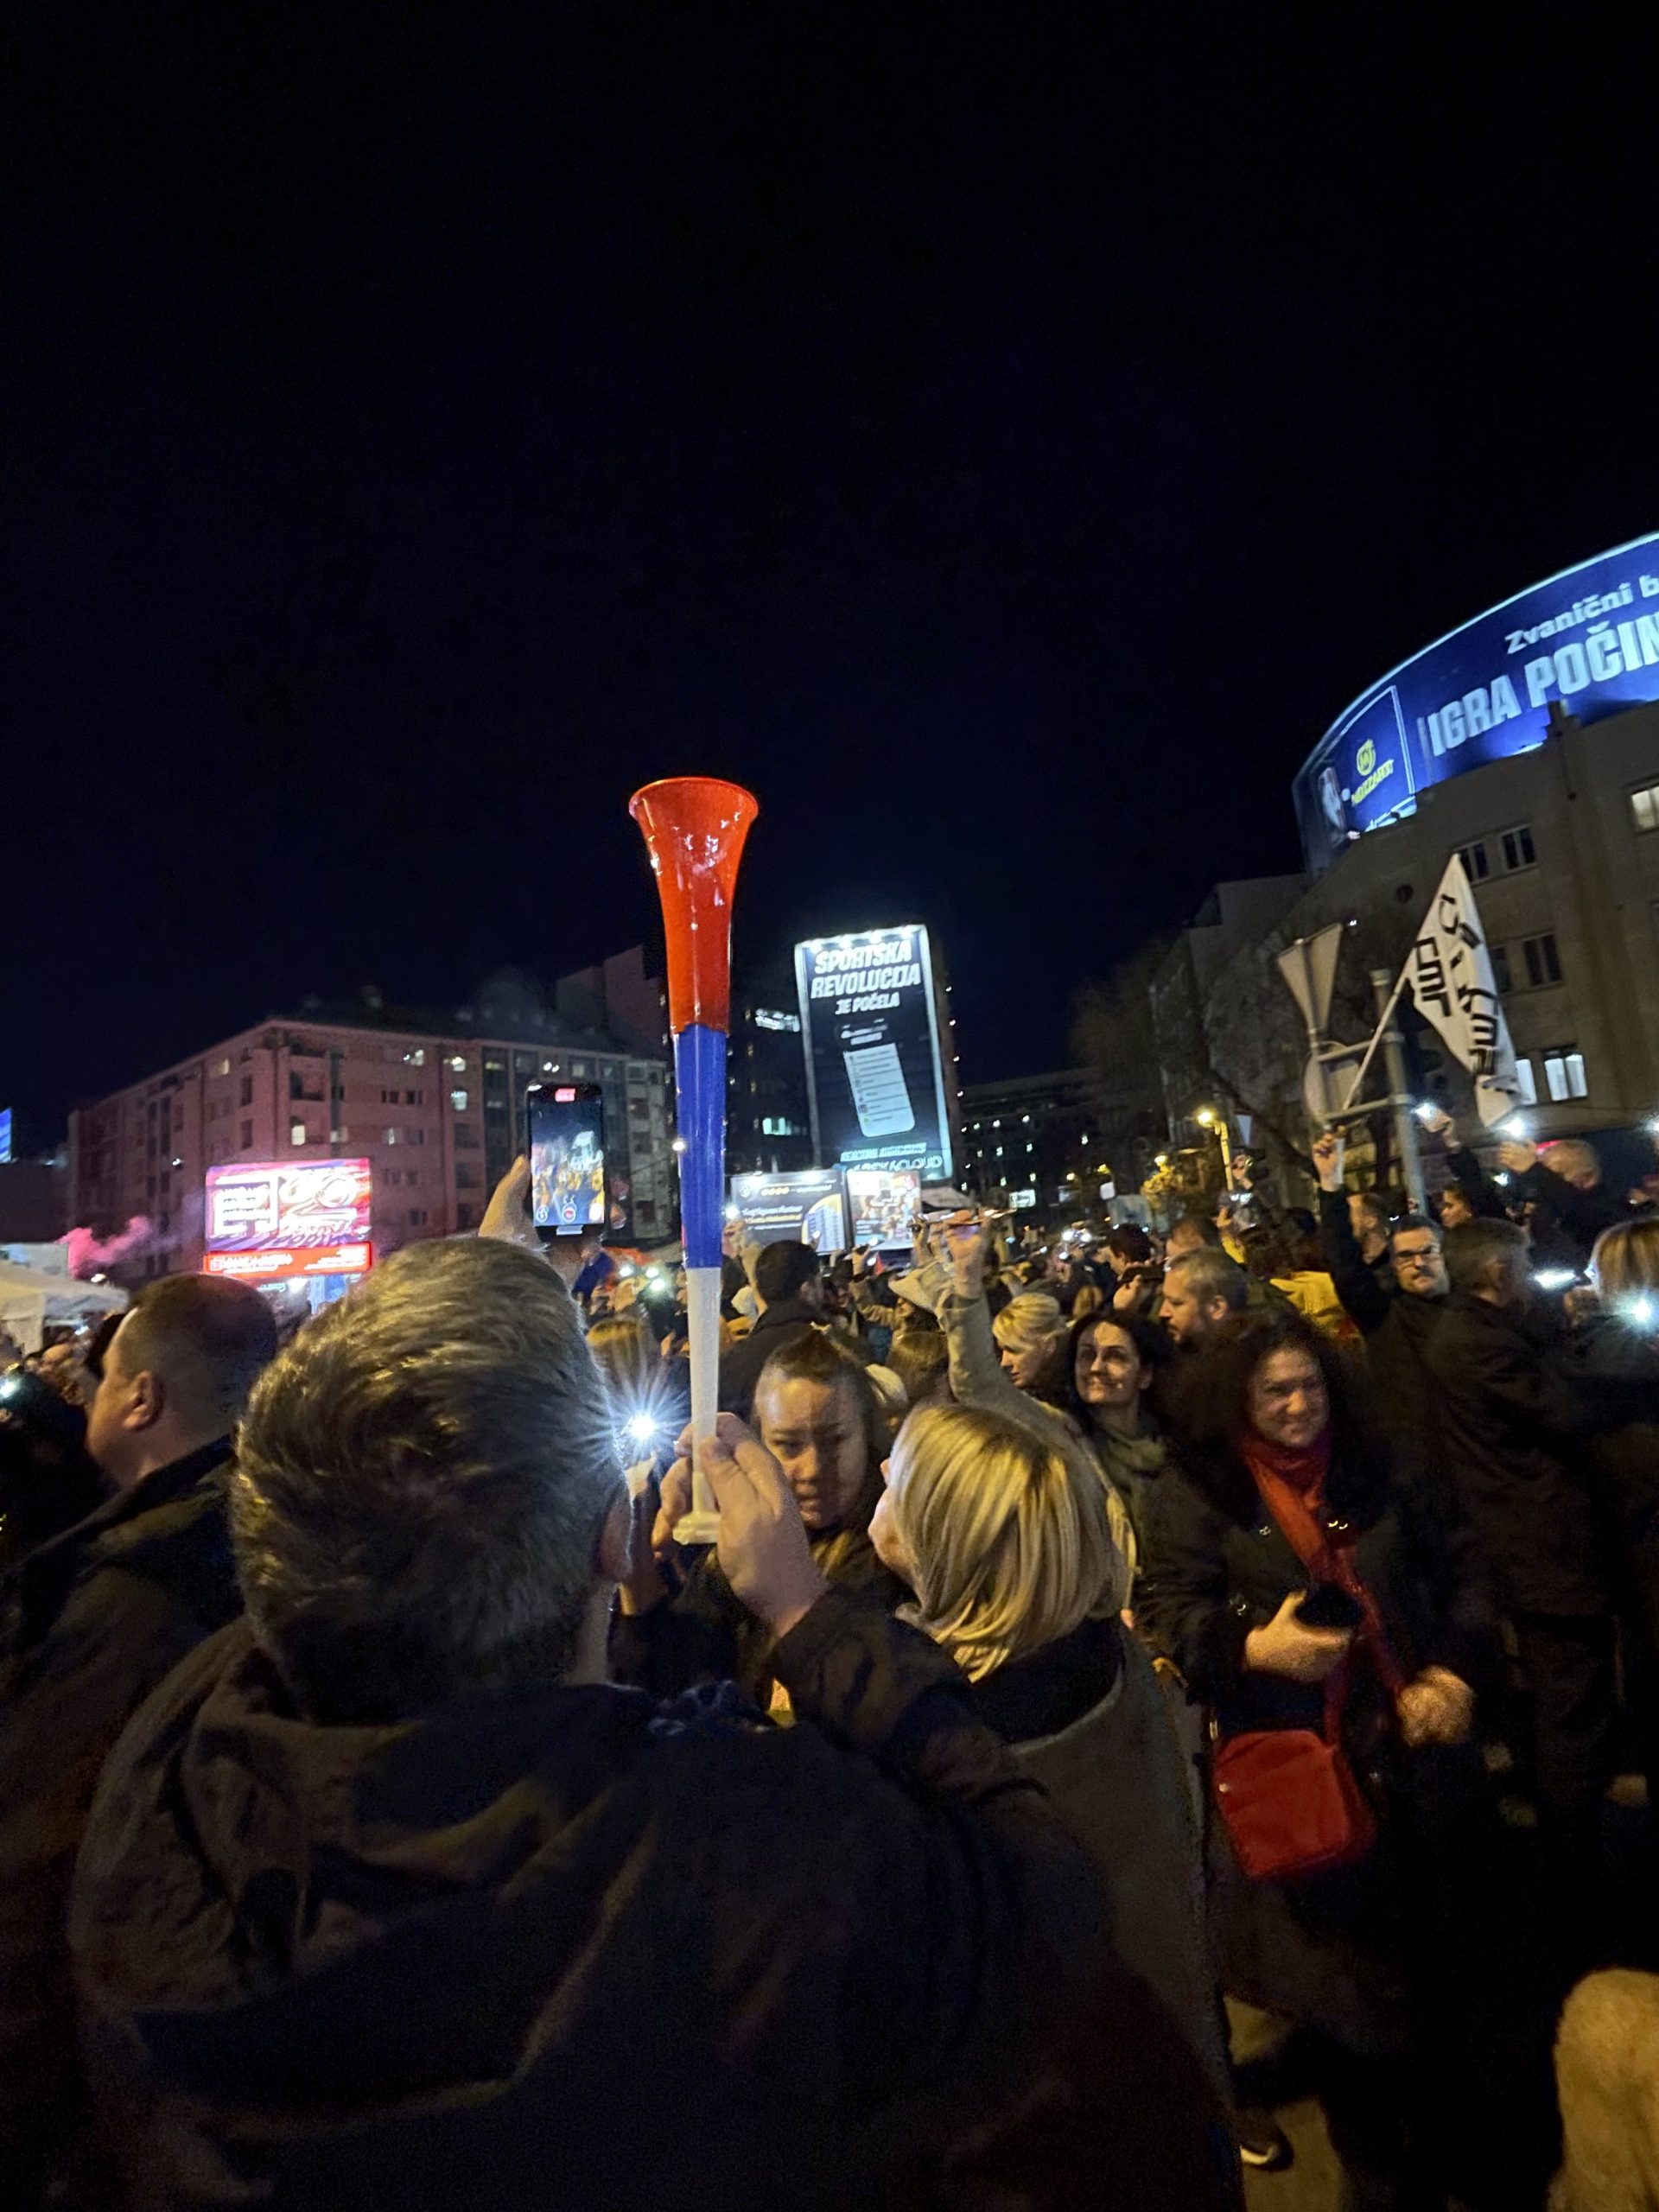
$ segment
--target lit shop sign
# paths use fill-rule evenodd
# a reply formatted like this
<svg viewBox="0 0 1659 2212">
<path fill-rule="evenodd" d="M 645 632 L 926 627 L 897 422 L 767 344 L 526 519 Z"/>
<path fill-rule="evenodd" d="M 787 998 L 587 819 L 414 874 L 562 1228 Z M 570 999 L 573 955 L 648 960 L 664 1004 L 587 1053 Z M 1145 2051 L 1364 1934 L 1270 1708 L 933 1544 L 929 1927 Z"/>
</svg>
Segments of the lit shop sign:
<svg viewBox="0 0 1659 2212">
<path fill-rule="evenodd" d="M 287 1280 L 367 1273 L 372 1262 L 372 1246 L 365 1243 L 303 1249 L 264 1249 L 254 1251 L 209 1251 L 205 1257 L 205 1273 L 254 1281 Z"/>
<path fill-rule="evenodd" d="M 815 1149 L 818 1160 L 848 1166 L 912 1171 L 924 1179 L 947 1179 L 952 1170 L 931 949 L 925 927 L 907 925 L 798 944 L 795 953 Z"/>
<path fill-rule="evenodd" d="M 252 1163 L 209 1169 L 206 1181 L 206 1272 L 255 1280 L 364 1273 L 370 1266 L 372 1173 L 367 1159 L 291 1163 Z"/>
<path fill-rule="evenodd" d="M 1379 679 L 1328 730 L 1295 780 L 1295 801 L 1309 867 L 1321 868 L 1351 838 L 1413 810 L 1418 792 L 1464 770 L 1529 750 L 1544 741 L 1554 702 L 1586 724 L 1659 697 L 1659 533 L 1654 533 L 1572 568 L 1461 626 Z"/>
<path fill-rule="evenodd" d="M 753 1014 L 754 1026 L 762 1030 L 799 1034 L 801 1028 L 801 1020 L 795 1014 L 764 1008 L 757 1008 Z"/>
</svg>

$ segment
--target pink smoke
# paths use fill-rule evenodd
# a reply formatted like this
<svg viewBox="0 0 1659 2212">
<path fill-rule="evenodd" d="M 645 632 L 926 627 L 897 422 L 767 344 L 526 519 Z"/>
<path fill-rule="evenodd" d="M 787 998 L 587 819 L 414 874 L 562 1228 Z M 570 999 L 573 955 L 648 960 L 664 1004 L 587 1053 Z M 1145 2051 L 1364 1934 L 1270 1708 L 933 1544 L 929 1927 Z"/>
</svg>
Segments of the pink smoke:
<svg viewBox="0 0 1659 2212">
<path fill-rule="evenodd" d="M 153 1226 L 149 1218 L 141 1215 L 130 1217 L 124 1232 L 107 1240 L 99 1240 L 89 1228 L 73 1227 L 60 1241 L 67 1249 L 70 1276 L 84 1280 L 96 1272 L 105 1270 L 126 1257 L 149 1238 Z"/>
</svg>

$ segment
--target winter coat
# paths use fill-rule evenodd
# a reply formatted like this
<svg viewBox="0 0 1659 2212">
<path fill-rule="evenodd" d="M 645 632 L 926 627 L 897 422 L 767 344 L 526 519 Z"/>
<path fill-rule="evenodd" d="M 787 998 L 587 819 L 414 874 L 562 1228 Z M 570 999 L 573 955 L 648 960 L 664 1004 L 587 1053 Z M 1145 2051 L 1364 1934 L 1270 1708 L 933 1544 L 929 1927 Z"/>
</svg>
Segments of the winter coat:
<svg viewBox="0 0 1659 2212">
<path fill-rule="evenodd" d="M 1365 1262 L 1350 1222 L 1345 1192 L 1320 1191 L 1320 1247 L 1343 1306 L 1362 1335 L 1379 1416 L 1395 1435 L 1425 1447 L 1433 1433 L 1432 1383 L 1427 1351 L 1446 1311 L 1446 1300 L 1401 1291 L 1392 1279 L 1385 1285 L 1375 1267 Z"/>
<path fill-rule="evenodd" d="M 0 1634 L 0 2164 L 11 2177 L 14 2202 L 26 2202 L 29 2172 L 74 2133 L 78 2076 L 63 1920 L 73 1862 L 102 1765 L 130 1718 L 179 1659 L 240 1611 L 226 1522 L 223 1482 L 231 1446 L 224 1440 L 146 1476 L 71 1529 L 35 1550 L 5 1586 Z"/>
<path fill-rule="evenodd" d="M 1499 1307 L 1468 1293 L 1453 1294 L 1428 1346 L 1438 1452 L 1492 1571 L 1503 1606 L 1515 1612 L 1582 1618 L 1605 1614 L 1610 1603 L 1600 1525 L 1592 1497 L 1587 1409 L 1573 1385 L 1563 1349 L 1541 1317 Z"/>
<path fill-rule="evenodd" d="M 1485 1790 L 1477 1745 L 1403 1751 L 1391 1732 L 1387 1701 L 1363 1668 L 1356 1667 L 1342 1721 L 1347 1751 L 1380 1816 L 1380 1841 L 1360 1863 L 1301 1883 L 1250 1883 L 1242 1876 L 1218 1817 L 1211 1822 L 1210 1855 L 1224 1982 L 1230 1993 L 1316 2029 L 1357 2051 L 1398 2056 L 1409 2049 L 1426 1933 L 1418 1908 L 1422 1859 L 1461 1859 L 1463 1834 L 1484 1821 Z M 1324 1727 L 1325 1690 L 1244 1669 L 1245 1637 L 1273 1618 L 1287 1596 L 1309 1588 L 1307 1571 L 1265 1509 L 1243 1462 L 1230 1460 L 1169 1475 L 1160 1487 L 1151 1548 L 1161 1629 L 1195 1695 L 1210 1703 L 1223 1738 L 1255 1729 Z M 1492 1604 L 1470 1539 L 1408 1466 L 1363 1448 L 1337 1448 L 1325 1482 L 1326 1512 L 1357 1532 L 1351 1557 L 1377 1605 L 1398 1662 L 1408 1678 L 1434 1664 L 1477 1688 L 1493 1681 L 1498 1662 Z"/>
<path fill-rule="evenodd" d="M 1111 1954 L 1096 1869 L 969 1707 L 957 1671 L 924 1637 L 833 1591 L 783 1640 L 779 1664 L 798 1712 L 818 1724 L 773 1730 L 727 1688 L 667 1705 L 607 1683 L 475 1692 L 391 1726 L 321 1726 L 299 1717 L 244 1626 L 191 1657 L 130 1729 L 108 1768 L 79 1867 L 71 1925 L 90 2073 L 131 2202 L 181 2208 L 262 2204 L 302 2212 L 579 2209 L 978 2207 L 1011 2194 L 1033 2209 L 1096 2202 L 1103 2175 L 1125 2204 L 1201 2209 L 1224 2201 L 1205 2133 L 1206 2092 L 1173 2026 Z"/>
<path fill-rule="evenodd" d="M 754 1392 L 763 1367 L 773 1353 L 798 1340 L 823 1320 L 822 1314 L 804 1306 L 798 1299 L 779 1300 L 760 1313 L 750 1332 L 722 1354 L 719 1367 L 718 1392 L 720 1408 L 747 1421 L 751 1415 Z"/>
<path fill-rule="evenodd" d="M 1114 1937 L 1120 1955 L 1143 1978 L 1180 2024 L 1224 2105 L 1231 2094 L 1205 1934 L 1202 1849 L 1183 1760 L 1151 1662 L 1136 1640 L 1113 1618 L 1096 1618 L 1047 1645 L 1012 1660 L 972 1685 L 976 1715 L 1013 1746 L 1022 1766 L 1042 1783 L 1074 1830 L 1096 1854 L 1111 1889 Z"/>
</svg>

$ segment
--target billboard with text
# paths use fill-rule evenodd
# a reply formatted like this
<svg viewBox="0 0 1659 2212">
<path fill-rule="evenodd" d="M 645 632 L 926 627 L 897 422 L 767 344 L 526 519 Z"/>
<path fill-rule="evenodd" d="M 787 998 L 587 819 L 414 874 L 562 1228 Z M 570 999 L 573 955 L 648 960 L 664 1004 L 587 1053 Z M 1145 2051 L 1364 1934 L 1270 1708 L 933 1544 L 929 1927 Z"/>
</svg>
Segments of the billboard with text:
<svg viewBox="0 0 1659 2212">
<path fill-rule="evenodd" d="M 826 1165 L 913 1173 L 925 1181 L 947 1180 L 953 1168 L 933 966 L 928 931 L 919 925 L 903 925 L 798 944 L 796 963 L 816 1156 Z"/>
<path fill-rule="evenodd" d="M 206 1180 L 206 1272 L 258 1279 L 365 1272 L 371 1262 L 372 1168 L 366 1158 L 240 1164 L 209 1169 Z"/>
</svg>

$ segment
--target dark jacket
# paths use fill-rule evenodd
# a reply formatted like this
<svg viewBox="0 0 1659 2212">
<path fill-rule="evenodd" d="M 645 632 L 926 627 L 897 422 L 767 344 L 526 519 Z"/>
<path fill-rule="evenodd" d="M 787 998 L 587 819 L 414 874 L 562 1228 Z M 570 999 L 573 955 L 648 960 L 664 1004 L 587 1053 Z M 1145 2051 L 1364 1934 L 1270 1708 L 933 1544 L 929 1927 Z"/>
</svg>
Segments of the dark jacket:
<svg viewBox="0 0 1659 2212">
<path fill-rule="evenodd" d="M 1605 1314 L 1594 1318 L 1569 1342 L 1568 1358 L 1580 1383 L 1589 1429 L 1591 1455 L 1599 1479 L 1600 1492 L 1613 1512 L 1625 1545 L 1659 1558 L 1659 1342 L 1615 1315 Z"/>
<path fill-rule="evenodd" d="M 1227 1990 L 1371 2054 L 1404 2055 L 1414 2036 L 1411 1958 L 1421 1932 L 1418 1876 L 1402 1886 L 1402 1868 L 1419 1837 L 1429 1837 L 1428 1860 L 1484 1806 L 1484 1783 L 1477 1745 L 1404 1751 L 1389 1727 L 1388 1700 L 1366 1670 L 1357 1666 L 1344 1710 L 1344 1739 L 1383 1818 L 1380 1845 L 1359 1864 L 1305 1883 L 1248 1883 L 1242 1877 L 1217 1819 L 1210 1831 L 1215 1920 Z M 1310 1581 L 1296 1554 L 1262 1507 L 1246 1467 L 1231 1457 L 1168 1475 L 1157 1491 L 1154 1558 L 1173 1655 L 1198 1695 L 1211 1704 L 1224 1737 L 1258 1729 L 1324 1727 L 1325 1689 L 1244 1669 L 1244 1640 Z M 1477 1689 L 1493 1681 L 1497 1664 L 1492 1602 L 1466 1533 L 1440 1512 L 1433 1489 L 1362 1439 L 1334 1451 L 1325 1491 L 1327 1512 L 1357 1533 L 1351 1557 L 1379 1608 L 1399 1665 L 1408 1679 L 1428 1665 L 1442 1666 Z"/>
<path fill-rule="evenodd" d="M 1195 1694 L 1214 1705 L 1223 1736 L 1264 1727 L 1319 1728 L 1323 1724 L 1325 1688 L 1245 1669 L 1244 1646 L 1249 1632 L 1270 1622 L 1287 1596 L 1310 1589 L 1309 1574 L 1261 1501 L 1248 1470 L 1231 1459 L 1212 1469 L 1192 1464 L 1166 1476 L 1157 1491 L 1153 1560 L 1161 1623 L 1172 1655 Z M 1427 1666 L 1441 1666 L 1477 1688 L 1493 1679 L 1497 1634 L 1491 1592 L 1467 1529 L 1440 1508 L 1430 1486 L 1382 1452 L 1334 1450 L 1325 1486 L 1326 1513 L 1358 1533 L 1351 1553 L 1357 1570 L 1376 1599 L 1399 1663 L 1408 1678 Z"/>
<path fill-rule="evenodd" d="M 1463 1193 L 1476 1217 L 1508 1218 L 1508 1208 L 1503 1192 L 1485 1173 L 1477 1154 L 1468 1147 L 1458 1147 L 1447 1152 L 1446 1165 Z"/>
<path fill-rule="evenodd" d="M 762 1368 L 772 1353 L 798 1340 L 823 1318 L 808 1308 L 797 1299 L 788 1299 L 769 1306 L 760 1315 L 749 1334 L 723 1353 L 720 1363 L 718 1388 L 720 1408 L 747 1421 L 751 1415 L 753 1395 Z"/>
<path fill-rule="evenodd" d="M 1402 1292 L 1391 1280 L 1386 1287 L 1373 1264 L 1365 1262 L 1350 1222 L 1345 1193 L 1320 1191 L 1320 1252 L 1344 1307 L 1362 1333 L 1379 1418 L 1395 1433 L 1421 1444 L 1432 1428 L 1431 1385 L 1426 1352 L 1445 1310 L 1446 1301 Z"/>
<path fill-rule="evenodd" d="M 1604 1613 L 1609 1600 L 1588 1454 L 1589 1427 L 1584 1405 L 1571 1380 L 1563 1349 L 1541 1316 L 1499 1308 L 1468 1293 L 1454 1294 L 1429 1347 L 1429 1366 L 1434 1380 L 1438 1452 L 1494 1575 L 1502 1603 L 1511 1611 L 1583 1618 Z"/>
<path fill-rule="evenodd" d="M 186 1662 L 130 1732 L 107 1770 L 78 1872 L 72 1929 L 91 2073 L 135 2201 L 177 2208 L 263 2203 L 305 2212 L 594 2208 L 980 2206 L 1012 2192 L 1031 2208 L 1095 2203 L 1105 2174 L 1121 2202 L 1182 2209 L 1222 2202 L 1201 2131 L 1206 2097 L 1179 2037 L 1107 1944 L 1104 1898 L 1093 1866 L 968 1709 L 953 1664 L 918 1634 L 833 1592 L 785 1638 L 779 1662 L 798 1710 L 822 1724 L 774 1731 L 726 1689 L 667 1707 L 609 1684 L 475 1693 L 396 1726 L 325 1726 L 299 1719 L 241 1625 Z"/>
<path fill-rule="evenodd" d="M 775 1678 L 777 1646 L 771 1635 L 733 1592 L 713 1548 L 688 1548 L 670 1565 L 683 1577 L 679 1589 L 643 1614 L 614 1614 L 609 1640 L 613 1677 L 663 1699 L 700 1684 L 732 1681 L 762 1710 L 767 1707 Z M 835 1564 L 834 1586 L 872 1599 L 890 1612 L 908 1599 L 911 1592 L 878 1559 L 867 1534 L 850 1543 Z"/>
<path fill-rule="evenodd" d="M 0 1635 L 0 2164 L 16 2180 L 73 2132 L 77 2075 L 63 1920 L 73 1866 L 102 1765 L 128 1720 L 181 1657 L 240 1611 L 225 1518 L 223 1478 L 230 1452 L 227 1439 L 150 1474 L 29 1557 L 5 1588 Z"/>
<path fill-rule="evenodd" d="M 1563 1255 L 1583 1266 L 1601 1231 L 1630 1218 L 1630 1208 L 1624 1200 L 1601 1185 L 1586 1191 L 1570 1183 L 1540 1160 L 1513 1180 L 1510 1190 L 1513 1203 L 1531 1202 L 1548 1217 L 1534 1237 L 1535 1245 L 1556 1244 Z"/>
<path fill-rule="evenodd" d="M 1189 1780 L 1152 1663 L 1135 1637 L 1109 1617 L 1087 1620 L 1068 1636 L 1012 1660 L 972 1685 L 975 1713 L 1010 1745 L 1097 1859 L 1110 1887 L 1116 1947 L 1180 2024 L 1224 2105 L 1231 2094 L 1205 1938 L 1202 1853 Z"/>
</svg>

